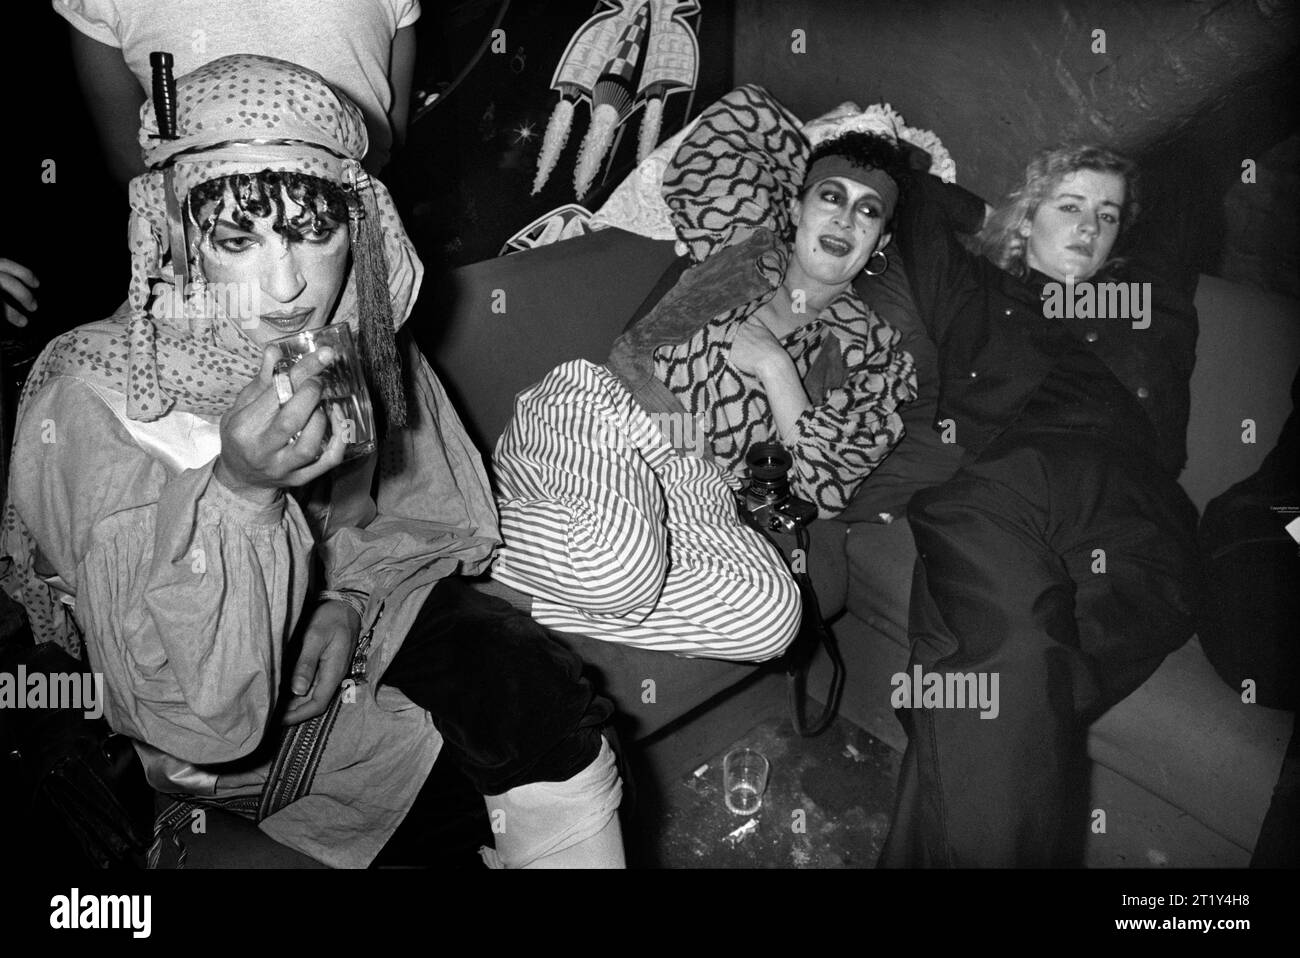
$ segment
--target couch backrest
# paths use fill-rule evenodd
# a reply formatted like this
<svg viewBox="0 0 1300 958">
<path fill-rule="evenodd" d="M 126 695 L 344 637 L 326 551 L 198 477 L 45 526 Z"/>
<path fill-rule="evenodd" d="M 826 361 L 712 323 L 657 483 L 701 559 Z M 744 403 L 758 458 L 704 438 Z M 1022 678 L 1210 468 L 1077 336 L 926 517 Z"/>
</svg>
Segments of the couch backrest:
<svg viewBox="0 0 1300 958">
<path fill-rule="evenodd" d="M 511 416 L 514 396 L 564 360 L 581 357 L 603 362 L 613 341 L 675 258 L 671 244 L 612 229 L 468 266 L 453 272 L 455 306 L 443 320 L 432 359 L 479 448 L 487 455 Z M 1290 408 L 1289 386 L 1300 365 L 1300 302 L 1203 275 L 1196 294 L 1200 325 L 1188 437 L 1189 462 L 1180 480 L 1198 507 L 1255 471 L 1276 441 Z M 1244 419 L 1254 422 L 1254 443 L 1243 443 Z"/>
<path fill-rule="evenodd" d="M 487 456 L 512 415 L 514 397 L 563 361 L 580 357 L 603 363 L 612 344 L 662 274 L 676 259 L 671 242 L 650 240 L 615 228 L 526 251 L 473 264 L 452 272 L 454 306 L 434 336 L 417 334 L 421 340 L 436 339 L 430 358 L 480 450 Z"/>
<path fill-rule="evenodd" d="M 1290 386 L 1300 367 L 1300 302 L 1202 274 L 1195 298 L 1200 324 L 1196 363 L 1191 384 L 1191 407 L 1188 434 L 1188 462 L 1180 481 L 1199 509 L 1230 486 L 1254 473 L 1273 446 L 1291 409 Z M 1243 442 L 1245 419 L 1254 422 L 1254 443 Z"/>
</svg>

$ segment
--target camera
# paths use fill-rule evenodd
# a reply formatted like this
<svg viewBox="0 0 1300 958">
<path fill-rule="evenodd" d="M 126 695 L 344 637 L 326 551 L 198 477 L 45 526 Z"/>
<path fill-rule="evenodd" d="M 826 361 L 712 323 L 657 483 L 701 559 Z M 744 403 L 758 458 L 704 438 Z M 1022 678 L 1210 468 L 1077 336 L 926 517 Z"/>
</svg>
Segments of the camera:
<svg viewBox="0 0 1300 958">
<path fill-rule="evenodd" d="M 760 531 L 795 534 L 814 520 L 818 513 L 815 505 L 790 493 L 788 474 L 793 464 L 792 456 L 779 442 L 761 442 L 754 445 L 745 456 L 751 479 L 746 488 L 737 494 L 739 517 L 745 522 Z"/>
</svg>

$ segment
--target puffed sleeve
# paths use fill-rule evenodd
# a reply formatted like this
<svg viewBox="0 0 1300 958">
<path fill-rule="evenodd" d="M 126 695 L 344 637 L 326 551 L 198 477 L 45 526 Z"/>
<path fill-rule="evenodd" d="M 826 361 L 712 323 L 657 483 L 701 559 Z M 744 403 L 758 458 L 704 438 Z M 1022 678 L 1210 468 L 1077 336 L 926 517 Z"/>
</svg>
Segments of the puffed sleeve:
<svg viewBox="0 0 1300 958">
<path fill-rule="evenodd" d="M 76 377 L 55 377 L 29 400 L 17 425 L 11 495 L 18 512 L 35 539 L 42 560 L 75 595 L 75 619 L 83 633 L 92 668 L 104 676 L 106 717 L 114 728 L 187 762 L 212 763 L 234 760 L 253 751 L 266 734 L 279 689 L 282 648 L 295 627 L 307 587 L 312 535 L 298 506 L 287 496 L 265 509 L 224 488 L 213 476 L 213 463 L 177 473 L 139 446 L 103 396 Z"/>
<path fill-rule="evenodd" d="M 761 227 L 783 235 L 789 226 L 790 203 L 802 185 L 809 149 L 797 119 L 759 86 L 743 85 L 707 108 L 680 146 L 664 175 L 662 194 L 679 237 L 693 262 L 700 263 L 717 249 L 739 242 Z"/>
<path fill-rule="evenodd" d="M 396 28 L 400 29 L 411 26 L 421 17 L 421 5 L 419 0 L 393 0 Z"/>
<path fill-rule="evenodd" d="M 329 589 L 355 595 L 388 590 L 413 571 L 440 562 L 444 576 L 456 573 L 474 575 L 484 570 L 498 542 L 496 509 L 482 462 L 438 379 L 413 344 L 408 340 L 406 360 L 414 374 L 409 405 L 415 419 L 410 427 L 386 438 L 377 465 L 379 481 L 370 519 L 332 531 L 320 547 Z"/>
<path fill-rule="evenodd" d="M 117 0 L 53 0 L 52 4 L 54 11 L 65 19 L 76 29 L 90 38 L 111 47 L 118 48 L 123 46 L 121 36 L 122 30 L 121 15 L 118 9 Z"/>
<path fill-rule="evenodd" d="M 797 494 L 815 504 L 821 517 L 832 517 L 845 509 L 862 482 L 902 438 L 904 429 L 898 407 L 917 397 L 917 382 L 912 355 L 900 347 L 901 334 L 861 305 L 855 294 L 839 307 L 861 309 L 867 316 L 865 337 L 855 339 L 844 349 L 845 377 L 841 385 L 828 390 L 822 401 L 808 408 L 796 421 L 790 449 L 794 463 L 791 486 Z"/>
</svg>

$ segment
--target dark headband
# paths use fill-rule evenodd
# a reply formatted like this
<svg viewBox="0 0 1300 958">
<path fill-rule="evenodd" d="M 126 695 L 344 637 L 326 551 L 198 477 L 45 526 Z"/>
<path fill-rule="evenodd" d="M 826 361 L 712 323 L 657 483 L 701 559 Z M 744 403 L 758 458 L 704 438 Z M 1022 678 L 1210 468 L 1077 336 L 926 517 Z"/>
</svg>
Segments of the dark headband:
<svg viewBox="0 0 1300 958">
<path fill-rule="evenodd" d="M 830 177 L 838 177 L 854 181 L 874 189 L 880 197 L 884 206 L 883 215 L 886 222 L 891 218 L 897 202 L 899 190 L 895 181 L 885 172 L 877 168 L 861 166 L 844 155 L 832 154 L 817 159 L 809 168 L 804 184 L 805 191 L 819 182 Z"/>
</svg>

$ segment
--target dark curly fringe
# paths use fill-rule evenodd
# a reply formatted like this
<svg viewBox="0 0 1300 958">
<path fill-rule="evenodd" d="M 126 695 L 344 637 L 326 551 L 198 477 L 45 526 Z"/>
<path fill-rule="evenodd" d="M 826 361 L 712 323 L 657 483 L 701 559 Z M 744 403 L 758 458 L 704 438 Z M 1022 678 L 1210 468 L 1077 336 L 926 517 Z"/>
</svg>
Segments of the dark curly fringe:
<svg viewBox="0 0 1300 958">
<path fill-rule="evenodd" d="M 227 192 L 234 201 L 229 217 L 243 230 L 251 229 L 253 220 L 275 215 L 273 228 L 278 234 L 293 238 L 310 229 L 316 230 L 345 224 L 349 218 L 346 194 L 340 185 L 308 174 L 265 170 L 252 174 L 234 174 L 205 182 L 194 187 L 187 197 L 189 219 L 200 226 L 200 242 L 207 241 L 217 221 L 226 210 Z M 306 209 L 305 214 L 294 221 L 287 220 L 284 198 L 285 194 Z"/>
<path fill-rule="evenodd" d="M 908 169 L 908 161 L 905 152 L 889 139 L 879 135 L 862 131 L 849 131 L 823 141 L 812 150 L 808 162 L 808 167 L 825 156 L 842 156 L 862 167 L 879 169 L 897 180 L 903 179 L 902 174 Z"/>
</svg>

